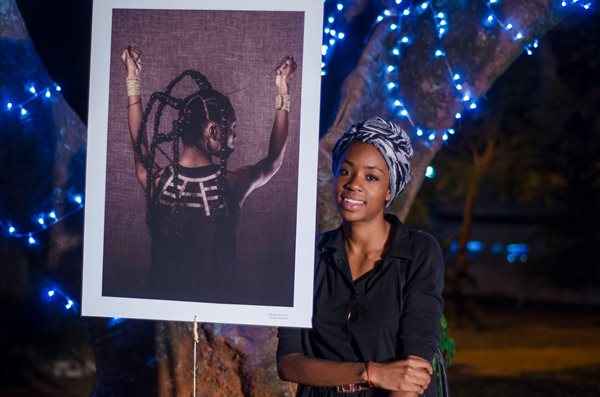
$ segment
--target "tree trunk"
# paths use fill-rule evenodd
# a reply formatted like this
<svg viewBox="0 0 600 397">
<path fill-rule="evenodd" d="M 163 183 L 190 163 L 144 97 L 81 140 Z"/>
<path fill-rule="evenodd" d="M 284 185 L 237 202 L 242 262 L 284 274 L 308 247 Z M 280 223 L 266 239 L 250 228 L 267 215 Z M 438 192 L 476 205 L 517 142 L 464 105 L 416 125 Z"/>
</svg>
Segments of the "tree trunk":
<svg viewBox="0 0 600 397">
<path fill-rule="evenodd" d="M 489 169 L 494 159 L 496 148 L 495 136 L 485 143 L 484 153 L 479 154 L 475 148 L 472 152 L 473 166 L 469 178 L 463 212 L 463 220 L 459 233 L 458 252 L 456 262 L 456 269 L 459 276 L 467 273 L 468 269 L 467 252 L 467 244 L 471 237 L 473 218 L 473 212 L 479 192 L 482 178 Z"/>
<path fill-rule="evenodd" d="M 473 162 L 469 177 L 463 210 L 463 219 L 459 233 L 458 248 L 454 270 L 448 277 L 450 293 L 454 295 L 455 312 L 457 317 L 459 326 L 464 326 L 467 317 L 478 329 L 483 327 L 476 309 L 469 303 L 465 294 L 465 289 L 468 284 L 476 287 L 476 281 L 469 273 L 469 261 L 467 257 L 467 245 L 472 233 L 473 215 L 476 202 L 480 189 L 482 179 L 492 164 L 496 153 L 498 120 L 493 117 L 485 131 L 481 131 L 486 140 L 483 153 L 479 153 L 476 147 L 471 150 Z"/>
</svg>

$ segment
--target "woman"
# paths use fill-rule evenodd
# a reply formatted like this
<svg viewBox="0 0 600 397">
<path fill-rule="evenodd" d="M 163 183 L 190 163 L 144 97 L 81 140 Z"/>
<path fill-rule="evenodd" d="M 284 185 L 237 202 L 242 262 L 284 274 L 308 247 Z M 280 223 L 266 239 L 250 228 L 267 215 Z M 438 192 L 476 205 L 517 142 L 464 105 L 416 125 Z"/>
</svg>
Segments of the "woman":
<svg viewBox="0 0 600 397">
<path fill-rule="evenodd" d="M 288 113 L 290 109 L 290 99 L 288 83 L 296 68 L 294 58 L 287 56 L 275 69 L 275 86 L 276 90 L 274 120 L 267 156 L 258 162 L 232 171 L 227 169 L 227 159 L 234 149 L 235 137 L 235 112 L 228 98 L 213 88 L 205 76 L 194 70 L 184 71 L 166 86 L 165 90 L 153 93 L 143 110 L 141 96 L 141 52 L 129 46 L 121 55 L 127 73 L 128 119 L 130 138 L 134 150 L 135 174 L 146 194 L 147 204 L 147 215 L 151 239 L 152 262 L 146 298 L 226 303 L 231 301 L 232 283 L 235 273 L 236 232 L 241 208 L 249 195 L 272 178 L 282 165 L 288 136 Z M 183 98 L 173 97 L 172 90 L 186 77 L 190 77 L 198 89 Z M 177 117 L 170 132 L 161 132 L 161 117 L 166 108 L 177 110 Z M 162 168 L 155 159 L 157 153 L 161 153 L 170 163 Z M 148 139 L 146 132 L 152 114 L 153 135 Z M 163 148 L 170 143 L 171 148 Z"/>
<path fill-rule="evenodd" d="M 332 154 L 336 204 L 343 221 L 340 227 L 321 236 L 317 249 L 313 322 L 311 329 L 280 328 L 277 354 L 279 375 L 282 379 L 299 383 L 297 396 L 434 396 L 436 391 L 431 362 L 438 351 L 440 318 L 442 313 L 443 264 L 440 248 L 435 239 L 428 234 L 407 228 L 394 215 L 384 214 L 384 210 L 403 190 L 410 178 L 409 158 L 413 152 L 408 135 L 396 125 L 378 117 L 353 126 L 337 143 Z"/>
</svg>

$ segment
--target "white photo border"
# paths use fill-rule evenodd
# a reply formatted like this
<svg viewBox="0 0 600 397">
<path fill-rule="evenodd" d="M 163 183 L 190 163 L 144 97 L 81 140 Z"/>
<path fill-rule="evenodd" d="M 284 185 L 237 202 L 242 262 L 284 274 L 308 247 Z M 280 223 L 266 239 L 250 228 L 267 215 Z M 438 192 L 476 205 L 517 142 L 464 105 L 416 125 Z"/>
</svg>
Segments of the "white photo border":
<svg viewBox="0 0 600 397">
<path fill-rule="evenodd" d="M 82 316 L 129 318 L 174 321 L 197 321 L 207 322 L 267 326 L 310 327 L 312 315 L 316 215 L 319 114 L 321 69 L 321 47 L 323 8 L 323 0 L 201 0 L 96 0 L 93 6 L 89 106 L 88 129 L 86 171 L 86 196 L 83 251 Z M 111 37 L 113 9 L 215 10 L 258 11 L 304 11 L 304 37 L 302 73 L 298 176 L 298 184 L 302 183 L 302 189 L 298 189 L 297 204 L 293 307 L 206 303 L 102 296 L 105 201 Z"/>
</svg>

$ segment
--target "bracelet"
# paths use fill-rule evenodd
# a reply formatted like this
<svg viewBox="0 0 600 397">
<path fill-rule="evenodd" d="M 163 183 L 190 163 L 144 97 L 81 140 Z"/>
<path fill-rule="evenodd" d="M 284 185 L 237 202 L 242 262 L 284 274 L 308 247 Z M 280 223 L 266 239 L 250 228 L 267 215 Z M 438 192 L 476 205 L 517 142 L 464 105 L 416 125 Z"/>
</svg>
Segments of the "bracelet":
<svg viewBox="0 0 600 397">
<path fill-rule="evenodd" d="M 137 78 L 133 79 L 128 79 L 130 78 L 126 79 L 127 93 L 128 96 L 137 96 L 141 95 L 141 88 L 140 79 Z"/>
<path fill-rule="evenodd" d="M 275 105 L 276 110 L 283 110 L 289 112 L 290 110 L 291 102 L 291 98 L 289 94 L 277 94 L 275 102 L 276 107 Z"/>
<path fill-rule="evenodd" d="M 363 372 L 367 379 L 365 381 L 348 384 L 336 385 L 335 390 L 339 393 L 353 393 L 371 389 L 374 387 L 370 379 L 368 368 L 369 368 L 368 362 L 362 362 L 363 366 Z"/>
<path fill-rule="evenodd" d="M 139 99 L 134 102 L 127 105 L 127 108 L 131 108 L 130 107 L 141 103 L 141 99 Z"/>
<path fill-rule="evenodd" d="M 344 384 L 335 386 L 335 390 L 339 393 L 354 393 L 358 392 L 372 389 L 372 387 L 365 383 L 355 383 L 351 384 Z"/>
</svg>

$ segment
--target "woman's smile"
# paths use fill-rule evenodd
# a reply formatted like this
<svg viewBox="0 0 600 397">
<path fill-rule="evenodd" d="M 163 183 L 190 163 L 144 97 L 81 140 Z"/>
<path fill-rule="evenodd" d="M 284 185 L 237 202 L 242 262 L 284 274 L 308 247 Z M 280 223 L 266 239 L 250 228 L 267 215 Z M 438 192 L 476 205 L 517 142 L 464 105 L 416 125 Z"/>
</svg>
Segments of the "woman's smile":
<svg viewBox="0 0 600 397">
<path fill-rule="evenodd" d="M 342 195 L 342 199 L 341 206 L 343 210 L 345 210 L 352 211 L 361 209 L 366 206 L 366 202 L 362 200 L 359 200 L 355 199 Z"/>
</svg>

